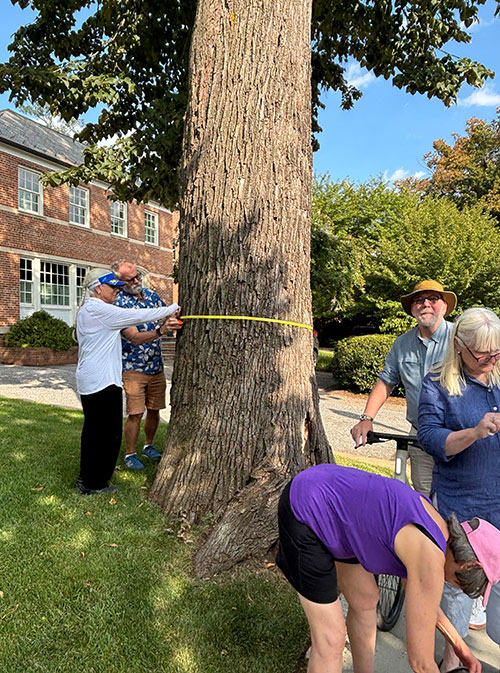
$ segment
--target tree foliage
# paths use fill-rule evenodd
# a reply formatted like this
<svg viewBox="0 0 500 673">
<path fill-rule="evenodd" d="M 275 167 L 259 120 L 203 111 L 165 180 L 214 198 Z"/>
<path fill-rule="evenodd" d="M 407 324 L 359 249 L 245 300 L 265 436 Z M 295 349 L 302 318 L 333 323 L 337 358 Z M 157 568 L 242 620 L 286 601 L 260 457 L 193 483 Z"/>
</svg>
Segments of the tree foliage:
<svg viewBox="0 0 500 673">
<path fill-rule="evenodd" d="M 97 177 L 111 184 L 117 197 L 125 201 L 154 199 L 171 206 L 178 196 L 178 163 L 187 102 L 188 54 L 197 3 L 193 0 L 104 0 L 95 4 L 85 0 L 10 0 L 22 7 L 31 7 L 38 12 L 36 21 L 18 30 L 10 47 L 11 59 L 0 66 L 0 92 L 9 91 L 17 106 L 29 102 L 48 108 L 52 114 L 68 122 L 95 107 L 101 108 L 98 121 L 87 125 L 76 138 L 89 144 L 83 166 L 49 177 L 51 183 L 88 181 Z M 465 58 L 459 60 L 442 50 L 447 41 L 468 42 L 471 37 L 464 28 L 471 27 L 484 0 L 429 0 L 392 4 L 382 0 L 346 3 L 314 0 L 312 16 L 312 100 L 314 121 L 321 106 L 320 92 L 330 88 L 341 91 L 343 107 L 348 108 L 362 94 L 345 79 L 345 63 L 350 56 L 376 75 L 391 78 L 396 87 L 440 98 L 447 106 L 453 102 L 463 81 L 478 87 L 493 74 L 482 65 Z M 315 120 L 313 130 L 320 130 Z"/>
<path fill-rule="evenodd" d="M 313 313 L 315 318 L 349 317 L 353 310 L 358 311 L 355 305 L 363 297 L 366 271 L 373 252 L 378 249 L 379 242 L 389 219 L 397 221 L 401 198 L 380 179 L 372 179 L 367 183 L 358 185 L 346 179 L 336 183 L 326 174 L 316 178 L 313 185 L 313 198 L 311 244 L 311 285 L 313 300 Z"/>
<path fill-rule="evenodd" d="M 497 261 L 500 254 L 500 234 L 494 220 L 486 214 L 479 203 L 460 209 L 451 199 L 432 196 L 423 197 L 408 190 L 394 191 L 380 180 L 357 186 L 345 181 L 336 184 L 324 177 L 316 183 L 313 212 L 312 285 L 316 318 L 332 316 L 357 319 L 364 324 L 370 323 L 385 332 L 400 333 L 413 325 L 412 319 L 403 311 L 399 299 L 422 279 L 433 278 L 455 292 L 459 299 L 459 311 L 479 303 L 496 311 L 500 310 L 500 272 Z M 328 244 L 318 252 L 318 244 L 324 237 Z M 331 313 L 320 311 L 325 307 L 330 307 Z M 348 263 L 342 268 L 344 258 Z"/>
<path fill-rule="evenodd" d="M 465 135 L 453 134 L 454 143 L 450 145 L 442 139 L 433 142 L 434 151 L 426 154 L 424 158 L 431 173 L 430 177 L 421 180 L 409 179 L 401 183 L 420 193 L 450 197 L 460 208 L 480 202 L 500 221 L 500 108 L 497 109 L 497 118 L 488 123 L 485 119 L 470 118 L 467 122 Z"/>
</svg>

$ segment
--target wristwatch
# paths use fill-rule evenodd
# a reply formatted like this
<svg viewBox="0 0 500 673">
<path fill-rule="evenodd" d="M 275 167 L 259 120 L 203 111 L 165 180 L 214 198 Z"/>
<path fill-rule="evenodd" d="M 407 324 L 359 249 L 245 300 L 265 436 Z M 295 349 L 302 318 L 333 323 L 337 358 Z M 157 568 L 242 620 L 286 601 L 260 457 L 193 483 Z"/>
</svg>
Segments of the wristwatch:
<svg viewBox="0 0 500 673">
<path fill-rule="evenodd" d="M 374 419 L 370 416 L 364 413 L 362 413 L 359 417 L 359 421 L 369 421 L 373 422 Z"/>
<path fill-rule="evenodd" d="M 159 327 L 157 327 L 156 330 L 157 335 L 160 337 L 162 336 L 161 328 Z"/>
</svg>

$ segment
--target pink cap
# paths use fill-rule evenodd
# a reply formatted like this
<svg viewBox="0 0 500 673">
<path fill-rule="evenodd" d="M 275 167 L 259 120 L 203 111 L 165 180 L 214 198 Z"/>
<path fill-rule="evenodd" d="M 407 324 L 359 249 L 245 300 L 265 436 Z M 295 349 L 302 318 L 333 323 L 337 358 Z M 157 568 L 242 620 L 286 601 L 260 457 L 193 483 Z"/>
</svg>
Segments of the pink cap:
<svg viewBox="0 0 500 673">
<path fill-rule="evenodd" d="M 472 529 L 468 521 L 460 523 L 466 533 L 469 542 L 482 566 L 488 580 L 488 584 L 483 597 L 483 605 L 486 606 L 490 593 L 492 585 L 500 581 L 500 530 L 485 520 L 478 518 L 479 524 L 475 530 Z"/>
</svg>

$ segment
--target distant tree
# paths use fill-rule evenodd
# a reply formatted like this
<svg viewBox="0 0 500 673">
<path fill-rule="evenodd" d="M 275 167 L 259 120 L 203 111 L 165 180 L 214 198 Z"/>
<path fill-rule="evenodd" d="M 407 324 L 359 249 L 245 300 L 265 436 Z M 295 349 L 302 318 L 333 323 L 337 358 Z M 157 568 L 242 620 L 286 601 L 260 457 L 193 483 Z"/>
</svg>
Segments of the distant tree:
<svg viewBox="0 0 500 673">
<path fill-rule="evenodd" d="M 83 118 L 66 121 L 59 117 L 54 117 L 48 107 L 37 104 L 31 105 L 27 103 L 20 106 L 19 110 L 23 113 L 38 120 L 43 125 L 62 134 L 72 137 L 82 132 L 85 125 Z"/>
<path fill-rule="evenodd" d="M 400 296 L 407 293 L 420 279 L 431 278 L 437 280 L 447 289 L 454 291 L 458 297 L 458 311 L 479 304 L 500 312 L 500 267 L 497 262 L 500 257 L 500 233 L 493 218 L 484 212 L 479 203 L 460 209 L 451 199 L 428 196 L 422 199 L 417 195 L 403 191 L 400 195 L 402 209 L 398 221 L 388 220 L 383 232 L 377 252 L 367 270 L 365 278 L 365 301 L 378 316 L 381 331 L 393 333 L 402 332 L 413 324 L 411 318 L 404 313 L 399 300 Z"/>
<path fill-rule="evenodd" d="M 313 185 L 311 248 L 311 286 L 313 301 L 313 314 L 315 318 L 345 318 L 365 311 L 362 304 L 366 271 L 389 220 L 397 221 L 401 205 L 401 197 L 381 179 L 374 179 L 358 185 L 346 179 L 335 183 L 327 174 L 316 178 Z"/>
<path fill-rule="evenodd" d="M 460 208 L 479 202 L 500 222 L 500 107 L 497 111 L 497 118 L 490 122 L 472 117 L 467 122 L 465 135 L 453 134 L 454 143 L 450 145 L 443 140 L 436 140 L 433 144 L 434 151 L 426 154 L 424 158 L 431 173 L 430 177 L 418 180 L 411 179 L 401 182 L 419 193 L 450 197 Z"/>
</svg>

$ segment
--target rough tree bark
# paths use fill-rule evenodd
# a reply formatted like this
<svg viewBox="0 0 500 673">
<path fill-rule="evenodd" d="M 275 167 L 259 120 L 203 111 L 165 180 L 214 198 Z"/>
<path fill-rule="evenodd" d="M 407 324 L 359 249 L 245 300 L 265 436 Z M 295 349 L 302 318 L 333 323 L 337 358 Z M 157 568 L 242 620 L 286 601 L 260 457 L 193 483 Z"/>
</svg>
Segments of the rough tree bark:
<svg viewBox="0 0 500 673">
<path fill-rule="evenodd" d="M 179 292 L 184 314 L 259 316 L 312 324 L 309 276 L 312 163 L 311 141 L 310 0 L 199 0 L 190 56 L 190 94 L 181 171 L 182 193 L 180 226 Z M 319 415 L 312 355 L 312 331 L 299 327 L 249 321 L 187 319 L 178 343 L 171 396 L 172 410 L 166 449 L 151 491 L 151 497 L 169 514 L 182 513 L 194 522 L 210 516 L 216 525 L 195 558 L 195 571 L 206 576 L 269 548 L 276 539 L 276 506 L 282 486 L 298 471 L 314 463 L 334 460 Z"/>
</svg>

